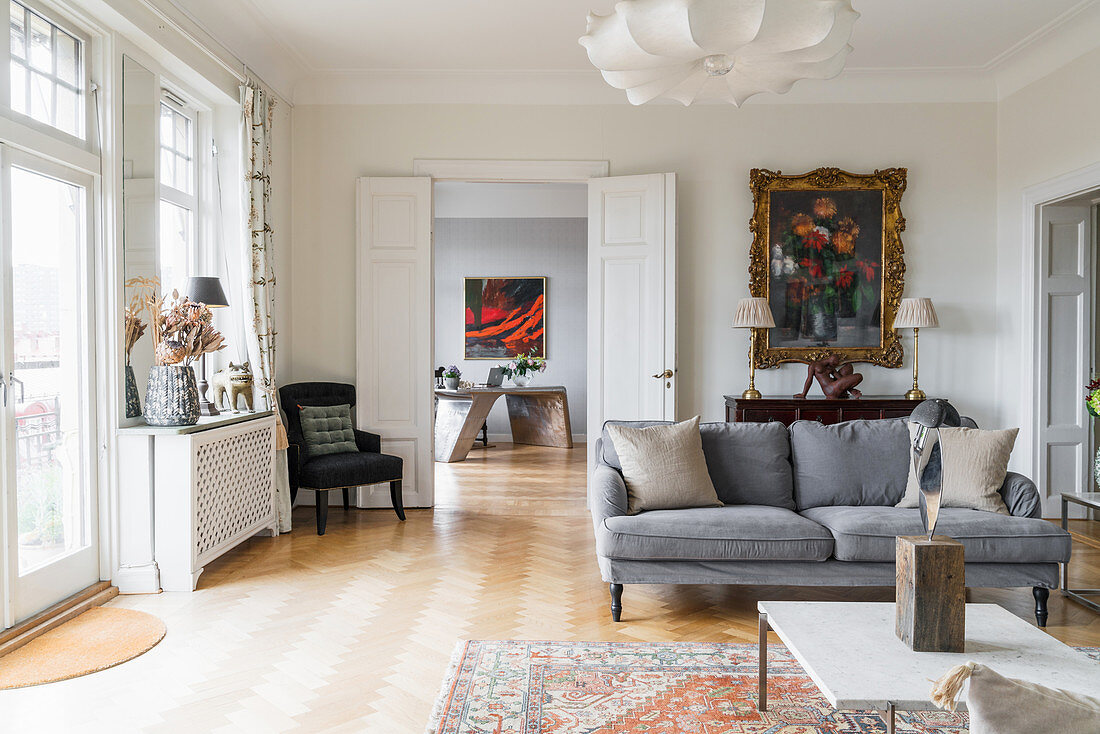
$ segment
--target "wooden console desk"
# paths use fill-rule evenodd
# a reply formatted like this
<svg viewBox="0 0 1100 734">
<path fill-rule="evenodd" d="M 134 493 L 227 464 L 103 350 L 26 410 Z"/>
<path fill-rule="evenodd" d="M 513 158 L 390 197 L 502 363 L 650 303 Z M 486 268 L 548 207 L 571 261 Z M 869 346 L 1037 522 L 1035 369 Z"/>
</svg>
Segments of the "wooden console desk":
<svg viewBox="0 0 1100 734">
<path fill-rule="evenodd" d="M 865 395 L 861 398 L 835 399 L 766 396 L 760 399 L 743 399 L 738 396 L 726 395 L 726 422 L 759 422 L 778 421 L 788 426 L 796 420 L 815 420 L 827 425 L 844 421 L 908 417 L 921 401 L 895 396 L 873 396 Z"/>
<path fill-rule="evenodd" d="M 494 403 L 502 395 L 506 396 L 510 425 L 514 443 L 567 448 L 573 447 L 566 389 L 564 386 L 534 387 L 480 387 L 454 390 L 436 389 L 435 461 L 451 463 L 465 460 Z"/>
</svg>

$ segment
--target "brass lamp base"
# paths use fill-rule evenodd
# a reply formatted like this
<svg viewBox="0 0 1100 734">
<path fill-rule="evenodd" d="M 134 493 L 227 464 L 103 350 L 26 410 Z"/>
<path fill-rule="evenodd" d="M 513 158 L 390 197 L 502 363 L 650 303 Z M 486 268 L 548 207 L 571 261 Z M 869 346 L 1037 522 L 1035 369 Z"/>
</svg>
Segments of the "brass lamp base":
<svg viewBox="0 0 1100 734">
<path fill-rule="evenodd" d="M 744 391 L 741 396 L 742 399 L 761 399 L 762 395 L 759 391 L 753 388 L 749 388 Z"/>
<path fill-rule="evenodd" d="M 924 391 L 918 388 L 913 388 L 908 391 L 905 395 L 906 400 L 926 400 L 926 395 Z"/>
</svg>

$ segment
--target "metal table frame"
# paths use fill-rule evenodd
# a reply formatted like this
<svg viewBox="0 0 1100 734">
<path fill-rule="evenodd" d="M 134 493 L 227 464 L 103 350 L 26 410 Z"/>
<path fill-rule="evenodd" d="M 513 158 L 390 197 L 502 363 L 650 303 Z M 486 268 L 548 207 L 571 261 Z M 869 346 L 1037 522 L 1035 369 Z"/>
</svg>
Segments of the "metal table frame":
<svg viewBox="0 0 1100 734">
<path fill-rule="evenodd" d="M 1100 604 L 1088 598 L 1090 596 L 1100 596 L 1100 589 L 1070 589 L 1068 582 L 1068 562 L 1060 564 L 1061 568 L 1060 590 L 1063 596 L 1072 600 L 1094 611 L 1100 612 Z M 1071 502 L 1093 510 L 1100 510 L 1100 493 L 1086 493 L 1085 495 L 1063 492 L 1061 496 L 1061 527 L 1068 532 L 1068 506 Z"/>
<path fill-rule="evenodd" d="M 759 685 L 757 706 L 759 711 L 766 712 L 767 708 L 768 632 L 770 628 L 767 613 L 759 612 L 759 632 L 758 677 Z M 886 724 L 886 734 L 896 734 L 896 707 L 894 702 L 890 701 L 886 710 L 880 713 Z"/>
</svg>

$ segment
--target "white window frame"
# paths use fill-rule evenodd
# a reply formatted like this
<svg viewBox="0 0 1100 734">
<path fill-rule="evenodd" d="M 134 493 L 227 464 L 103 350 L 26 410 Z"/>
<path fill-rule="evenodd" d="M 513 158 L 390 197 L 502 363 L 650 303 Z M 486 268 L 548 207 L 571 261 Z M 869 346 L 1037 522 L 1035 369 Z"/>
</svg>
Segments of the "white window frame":
<svg viewBox="0 0 1100 734">
<path fill-rule="evenodd" d="M 11 103 L 11 84 L 10 69 L 12 61 L 10 39 L 10 4 L 5 7 L 5 31 L 0 42 L 0 57 L 5 67 L 0 76 L 0 116 L 35 131 L 90 152 L 98 153 L 100 148 L 98 137 L 99 127 L 96 117 L 96 102 L 93 90 L 93 68 L 98 66 L 98 38 L 88 26 L 76 20 L 70 12 L 65 12 L 53 5 L 44 3 L 39 0 L 15 0 L 22 5 L 80 41 L 81 52 L 81 82 L 83 86 L 80 96 L 82 111 L 82 135 L 76 136 L 14 109 Z"/>
<path fill-rule="evenodd" d="M 161 273 L 160 202 L 166 202 L 187 210 L 191 213 L 190 230 L 190 240 L 186 257 L 188 276 L 197 275 L 206 263 L 207 258 L 205 254 L 209 240 L 207 235 L 208 225 L 204 220 L 204 209 L 202 205 L 205 179 L 208 166 L 200 152 L 203 148 L 205 121 L 206 115 L 195 104 L 185 101 L 187 96 L 167 87 L 161 87 L 160 103 L 190 120 L 191 150 L 190 193 L 182 191 L 165 181 L 161 163 L 163 146 L 161 139 L 160 115 L 157 116 L 157 130 L 156 181 L 158 205 L 157 218 L 157 273 Z M 165 293 L 170 294 L 168 284 L 164 284 Z"/>
</svg>

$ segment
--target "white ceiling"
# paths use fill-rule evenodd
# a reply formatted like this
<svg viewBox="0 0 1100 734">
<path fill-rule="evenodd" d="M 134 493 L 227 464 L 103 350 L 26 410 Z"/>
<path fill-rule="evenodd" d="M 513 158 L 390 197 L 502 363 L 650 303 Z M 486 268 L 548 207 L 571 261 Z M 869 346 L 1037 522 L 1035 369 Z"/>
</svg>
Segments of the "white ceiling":
<svg viewBox="0 0 1100 734">
<path fill-rule="evenodd" d="M 536 71 L 553 77 L 595 73 L 577 39 L 584 33 L 588 10 L 606 14 L 614 8 L 613 0 L 297 0 L 168 0 L 261 74 L 277 76 L 282 84 L 299 85 L 304 80 L 358 76 L 376 79 L 397 74 L 420 78 L 433 72 L 445 74 L 514 74 L 520 71 Z M 853 0 L 862 17 L 856 23 L 846 74 L 942 74 L 949 72 L 977 75 L 991 72 L 1055 35 L 1068 32 L 1098 5 L 1097 0 Z"/>
</svg>

